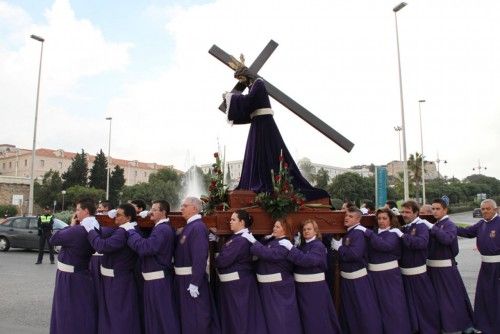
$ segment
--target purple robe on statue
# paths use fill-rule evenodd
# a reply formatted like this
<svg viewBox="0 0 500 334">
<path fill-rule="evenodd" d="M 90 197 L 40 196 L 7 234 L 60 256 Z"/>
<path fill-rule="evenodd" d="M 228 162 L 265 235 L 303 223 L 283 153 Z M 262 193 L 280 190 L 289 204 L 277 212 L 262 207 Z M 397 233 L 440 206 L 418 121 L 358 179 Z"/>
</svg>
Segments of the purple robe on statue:
<svg viewBox="0 0 500 334">
<path fill-rule="evenodd" d="M 52 309 L 50 328 L 50 334 L 64 334 L 69 333 L 80 334 L 89 334 L 97 332 L 97 322 L 96 299 L 93 282 L 88 269 L 90 258 L 92 253 L 92 249 L 87 239 L 87 233 L 84 227 L 79 225 L 68 227 L 54 233 L 49 242 L 51 246 L 62 246 L 58 256 L 58 268 L 62 264 L 73 266 L 74 272 L 69 272 L 58 269 L 56 273 L 56 277 Z"/>
<path fill-rule="evenodd" d="M 489 221 L 482 219 L 475 224 L 466 228 L 458 228 L 457 234 L 463 237 L 472 238 L 476 237 L 477 247 L 482 257 L 482 261 L 477 282 L 474 306 L 474 327 L 486 334 L 500 333 L 500 216 L 496 215 Z"/>
<path fill-rule="evenodd" d="M 298 248 L 293 247 L 288 254 L 288 259 L 295 264 L 294 274 L 297 297 L 304 334 L 341 333 L 340 327 L 329 289 L 325 280 L 325 272 L 327 268 L 327 251 L 321 240 L 315 239 L 302 245 Z"/>
<path fill-rule="evenodd" d="M 379 232 L 378 228 L 374 231 L 368 229 L 365 233 L 368 240 L 368 249 L 369 275 L 374 285 L 381 315 L 384 334 L 411 334 L 410 323 L 401 273 L 397 262 L 401 255 L 401 244 L 398 235 L 387 230 Z"/>
<path fill-rule="evenodd" d="M 164 220 L 154 226 L 149 238 L 145 239 L 134 229 L 128 231 L 128 238 L 127 245 L 141 256 L 142 272 L 148 275 L 148 279 L 144 281 L 144 288 L 143 292 L 145 317 L 145 334 L 165 333 L 180 334 L 180 328 L 178 312 L 173 292 L 173 268 L 172 261 L 174 249 L 175 237 L 175 233 L 168 220 Z M 158 275 L 161 276 L 162 272 L 164 277 L 153 278 L 149 279 L 150 276 Z"/>
<path fill-rule="evenodd" d="M 251 190 L 257 193 L 262 192 L 273 192 L 271 171 L 279 172 L 279 158 L 281 150 L 288 166 L 288 170 L 294 189 L 303 194 L 307 201 L 322 198 L 329 198 L 329 194 L 323 190 L 312 186 L 301 174 L 286 146 L 273 117 L 269 98 L 263 79 L 256 79 L 247 95 L 239 94 L 231 94 L 228 105 L 228 119 L 235 124 L 251 124 L 247 141 L 239 185 L 236 189 Z"/>
<path fill-rule="evenodd" d="M 288 249 L 278 244 L 280 239 L 272 238 L 265 246 L 259 242 L 255 242 L 250 249 L 252 254 L 258 256 L 257 269 L 257 278 L 259 282 L 259 289 L 269 334 L 302 334 L 302 328 L 300 316 L 297 301 L 293 273 L 293 264 L 287 260 Z M 268 279 L 272 277 L 275 279 Z"/>
<path fill-rule="evenodd" d="M 221 327 L 223 334 L 250 334 L 257 333 L 267 334 L 266 324 L 262 308 L 260 295 L 257 286 L 250 250 L 250 243 L 238 233 L 233 235 L 229 239 L 224 245 L 215 260 L 215 264 L 220 278 L 220 287 L 219 292 Z M 237 276 L 237 279 L 231 276 Z"/>
<path fill-rule="evenodd" d="M 98 297 L 99 308 L 98 325 L 98 333 L 107 334 L 132 333 L 141 333 L 138 303 L 137 287 L 134 275 L 134 271 L 137 261 L 137 256 L 127 245 L 127 232 L 121 228 L 116 228 L 109 237 L 103 238 L 96 230 L 91 230 L 88 234 L 88 239 L 95 251 L 103 254 L 101 262 L 102 292 Z"/>
<path fill-rule="evenodd" d="M 199 216 L 199 218 L 193 220 L 189 220 L 178 237 L 175 253 L 175 270 L 174 287 L 179 306 L 182 334 L 212 334 L 220 332 L 217 314 L 208 282 L 207 268 L 208 250 L 209 245 L 208 236 L 208 230 Z M 197 286 L 199 293 L 199 297 L 193 298 L 188 290 L 190 284 Z"/>
<path fill-rule="evenodd" d="M 471 304 L 464 284 L 457 267 L 455 257 L 459 251 L 457 236 L 457 226 L 447 216 L 435 223 L 430 232 L 428 260 L 428 273 L 435 290 L 440 311 L 441 322 L 442 332 L 460 332 L 473 326 L 473 313 Z M 445 260 L 450 262 L 449 266 L 441 267 L 433 265 L 433 260 Z"/>
<path fill-rule="evenodd" d="M 366 255 L 366 242 L 363 231 L 351 227 L 342 239 L 342 244 L 338 250 L 339 256 L 341 275 L 341 321 L 343 332 L 353 334 L 379 334 L 383 333 L 382 324 L 379 308 L 375 294 L 373 284 L 370 278 L 367 274 L 366 266 L 367 262 Z"/>
<path fill-rule="evenodd" d="M 399 264 L 401 268 L 410 319 L 411 328 L 412 332 L 429 333 L 429 334 L 440 333 L 440 328 L 439 309 L 435 292 L 431 281 L 426 270 L 426 263 L 428 251 L 429 233 L 427 226 L 423 223 L 419 223 L 420 218 L 416 218 L 413 222 L 402 227 L 402 232 L 405 234 L 401 237 L 402 243 L 402 255 Z M 414 274 L 404 274 L 408 270 Z"/>
</svg>

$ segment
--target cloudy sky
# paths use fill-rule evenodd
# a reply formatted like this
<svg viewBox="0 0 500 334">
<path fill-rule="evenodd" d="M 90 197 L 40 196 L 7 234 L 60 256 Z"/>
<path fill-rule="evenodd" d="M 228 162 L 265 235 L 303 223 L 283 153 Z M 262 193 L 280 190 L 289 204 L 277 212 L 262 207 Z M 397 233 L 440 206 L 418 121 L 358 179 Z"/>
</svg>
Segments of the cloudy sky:
<svg viewBox="0 0 500 334">
<path fill-rule="evenodd" d="M 393 128 L 401 123 L 401 115 L 394 13 L 392 9 L 399 1 L 374 1 L 216 0 L 148 1 L 50 0 L 0 1 L 0 108 L 2 124 L 0 142 L 27 148 L 32 146 L 37 76 L 41 44 L 28 36 L 34 34 L 45 37 L 38 128 L 37 147 L 96 153 L 100 149 L 107 153 L 109 123 L 104 117 L 112 117 L 111 156 L 172 165 L 184 171 L 191 163 L 212 163 L 212 152 L 225 146 L 228 160 L 242 160 L 249 125 L 230 127 L 218 108 L 222 93 L 235 85 L 231 70 L 207 53 L 213 44 L 236 56 L 243 52 L 249 65 L 271 38 L 280 44 L 259 74 L 355 143 L 352 153 L 346 152 L 274 101 L 275 118 L 289 149 L 296 160 L 306 156 L 314 162 L 344 167 L 373 163 L 380 165 L 399 158 L 398 134 Z M 440 168 L 444 175 L 462 178 L 474 173 L 480 161 L 484 174 L 500 178 L 500 111 L 500 1 L 410 0 L 398 15 L 408 153 L 420 152 L 419 99 L 426 99 L 422 106 L 424 154 L 428 160 L 447 160 Z"/>
</svg>

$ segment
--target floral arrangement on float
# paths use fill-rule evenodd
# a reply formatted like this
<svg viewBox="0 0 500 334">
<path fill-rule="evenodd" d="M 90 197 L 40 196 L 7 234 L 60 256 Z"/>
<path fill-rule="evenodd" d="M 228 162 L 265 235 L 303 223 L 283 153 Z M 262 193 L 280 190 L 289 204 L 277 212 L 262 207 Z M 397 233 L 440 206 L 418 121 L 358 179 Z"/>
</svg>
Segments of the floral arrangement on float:
<svg viewBox="0 0 500 334">
<path fill-rule="evenodd" d="M 292 178 L 289 174 L 288 167 L 281 150 L 279 157 L 279 170 L 276 174 L 273 169 L 271 172 L 273 191 L 272 193 L 262 192 L 256 195 L 255 204 L 262 208 L 264 210 L 274 219 L 281 218 L 293 212 L 297 212 L 304 203 L 304 196 L 299 192 L 295 191 L 291 181 Z"/>
<path fill-rule="evenodd" d="M 210 215 L 216 210 L 225 210 L 229 207 L 228 203 L 228 190 L 227 185 L 224 184 L 224 177 L 223 164 L 219 156 L 219 152 L 215 152 L 213 156 L 214 156 L 215 160 L 210 171 L 210 181 L 208 189 L 208 196 L 201 196 L 201 200 L 204 202 L 203 207 L 203 213 L 206 215 Z"/>
</svg>

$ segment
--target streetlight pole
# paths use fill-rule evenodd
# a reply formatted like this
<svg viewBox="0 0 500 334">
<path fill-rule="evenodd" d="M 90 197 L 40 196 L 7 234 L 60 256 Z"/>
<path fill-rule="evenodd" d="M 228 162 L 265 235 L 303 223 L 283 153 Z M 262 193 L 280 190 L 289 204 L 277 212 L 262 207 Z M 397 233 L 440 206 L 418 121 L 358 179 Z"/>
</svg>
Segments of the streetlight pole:
<svg viewBox="0 0 500 334">
<path fill-rule="evenodd" d="M 481 171 L 482 169 L 486 170 L 487 168 L 488 167 L 481 166 L 480 160 L 478 160 L 478 166 L 477 166 L 471 169 L 474 171 L 477 169 L 478 170 L 478 174 L 481 175 Z"/>
<path fill-rule="evenodd" d="M 401 150 L 401 132 L 402 128 L 398 125 L 399 126 L 395 126 L 394 129 L 398 134 L 399 151 L 399 159 L 400 163 L 402 161 Z"/>
<path fill-rule="evenodd" d="M 109 191 L 110 171 L 110 156 L 111 136 L 111 131 L 112 117 L 107 117 L 104 119 L 109 120 L 109 127 L 108 146 L 108 150 L 107 169 L 106 190 L 106 200 L 109 200 Z"/>
<path fill-rule="evenodd" d="M 420 125 L 421 145 L 421 150 L 422 170 L 422 197 L 423 201 L 422 204 L 426 204 L 426 200 L 425 179 L 425 164 L 424 160 L 423 141 L 422 118 L 421 113 L 421 104 L 427 101 L 423 99 L 418 101 L 419 103 L 419 115 Z"/>
<path fill-rule="evenodd" d="M 37 123 L 39 102 L 40 84 L 42 63 L 43 49 L 44 42 L 44 38 L 40 37 L 36 35 L 31 35 L 30 37 L 35 40 L 41 42 L 40 57 L 38 78 L 37 89 L 36 103 L 34 125 L 34 129 L 32 149 L 31 165 L 30 182 L 29 197 L 29 201 L 28 214 L 33 216 L 34 186 L 34 171 L 36 143 Z"/>
<path fill-rule="evenodd" d="M 406 139 L 406 133 L 404 111 L 403 91 L 402 80 L 401 65 L 400 56 L 399 39 L 397 19 L 397 13 L 408 4 L 404 2 L 402 2 L 393 9 L 395 19 L 396 35 L 397 47 L 398 63 L 399 75 L 400 97 L 402 126 L 403 148 L 403 156 L 404 160 L 403 164 L 404 180 L 403 178 L 404 186 L 404 199 L 406 202 L 409 198 L 409 193 L 408 170 L 407 162 Z"/>
<path fill-rule="evenodd" d="M 443 160 L 439 158 L 439 153 L 437 153 L 437 158 L 436 162 L 437 164 L 438 178 L 442 177 L 440 175 L 440 163 L 443 162 L 446 164 L 448 162 L 445 160 Z"/>
<path fill-rule="evenodd" d="M 66 191 L 64 190 L 61 191 L 62 195 L 62 207 L 61 211 L 64 211 L 65 197 Z"/>
</svg>

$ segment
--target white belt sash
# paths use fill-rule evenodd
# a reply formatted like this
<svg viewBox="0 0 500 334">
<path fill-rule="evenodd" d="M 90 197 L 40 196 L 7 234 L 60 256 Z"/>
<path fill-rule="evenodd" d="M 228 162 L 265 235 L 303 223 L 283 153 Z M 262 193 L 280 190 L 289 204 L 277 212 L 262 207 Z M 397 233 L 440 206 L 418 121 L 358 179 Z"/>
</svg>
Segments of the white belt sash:
<svg viewBox="0 0 500 334">
<path fill-rule="evenodd" d="M 104 276 L 110 277 L 114 277 L 114 270 L 109 268 L 106 268 L 101 265 L 100 268 L 101 274 Z"/>
<path fill-rule="evenodd" d="M 325 279 L 325 273 L 323 272 L 319 273 L 311 274 L 302 274 L 294 273 L 294 280 L 297 282 L 302 283 L 306 283 L 324 281 Z"/>
<path fill-rule="evenodd" d="M 91 255 L 93 256 L 103 256 L 103 254 L 101 253 L 96 252 Z"/>
<path fill-rule="evenodd" d="M 191 275 L 192 275 L 192 267 L 174 267 L 175 274 L 180 276 Z"/>
<path fill-rule="evenodd" d="M 401 273 L 404 275 L 409 276 L 414 275 L 418 275 L 426 272 L 427 268 L 426 264 L 421 266 L 408 268 L 406 268 L 400 267 Z"/>
<path fill-rule="evenodd" d="M 255 117 L 263 115 L 273 115 L 273 110 L 270 108 L 259 108 L 261 109 L 257 109 L 250 114 L 250 118 L 252 119 Z"/>
<path fill-rule="evenodd" d="M 376 271 L 374 272 L 390 270 L 396 268 L 398 268 L 398 262 L 395 260 L 391 261 L 382 263 L 375 264 L 369 263 L 368 266 L 368 270 L 371 271 Z"/>
<path fill-rule="evenodd" d="M 362 268 L 362 269 L 352 272 L 345 272 L 341 271 L 340 273 L 342 278 L 349 279 L 357 279 L 365 276 L 368 274 L 366 268 Z"/>
<path fill-rule="evenodd" d="M 282 281 L 282 277 L 281 273 L 275 273 L 273 274 L 266 274 L 268 275 L 262 274 L 256 274 L 257 278 L 257 281 L 260 283 L 270 283 L 275 282 Z"/>
<path fill-rule="evenodd" d="M 228 282 L 238 280 L 240 279 L 239 273 L 237 271 L 235 272 L 228 273 L 224 274 L 220 274 L 220 272 L 218 275 L 221 282 Z"/>
<path fill-rule="evenodd" d="M 143 279 L 147 281 L 160 279 L 165 278 L 165 276 L 164 271 L 156 271 L 152 272 L 145 272 L 147 273 L 142 272 Z"/>
<path fill-rule="evenodd" d="M 427 259 L 426 264 L 427 262 L 427 266 L 435 268 L 439 268 L 450 267 L 452 266 L 452 263 L 451 259 L 437 260 L 433 260 Z"/>
<path fill-rule="evenodd" d="M 58 261 L 57 264 L 58 271 L 59 270 L 64 272 L 73 273 L 74 273 L 74 266 L 62 263 L 63 262 Z"/>
<path fill-rule="evenodd" d="M 496 263 L 500 262 L 500 255 L 483 255 L 481 256 L 482 262 L 489 263 Z"/>
</svg>

